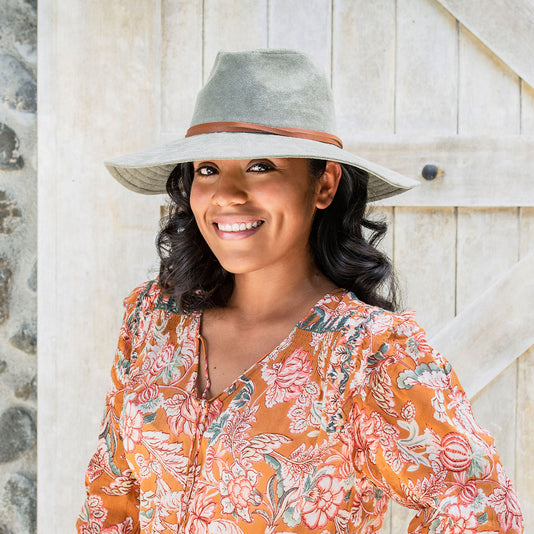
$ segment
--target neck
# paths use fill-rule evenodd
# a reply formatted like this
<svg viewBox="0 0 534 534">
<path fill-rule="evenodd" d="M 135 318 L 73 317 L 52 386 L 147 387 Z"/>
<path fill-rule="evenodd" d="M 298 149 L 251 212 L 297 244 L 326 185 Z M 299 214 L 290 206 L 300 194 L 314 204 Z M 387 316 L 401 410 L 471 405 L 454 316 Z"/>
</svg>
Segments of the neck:
<svg viewBox="0 0 534 534">
<path fill-rule="evenodd" d="M 255 322 L 268 319 L 281 313 L 289 313 L 302 308 L 309 308 L 326 293 L 336 288 L 335 284 L 318 271 L 311 261 L 303 267 L 302 263 L 278 271 L 274 269 L 243 274 L 236 274 L 235 279 L 235 287 L 227 307 L 250 321 Z"/>
</svg>

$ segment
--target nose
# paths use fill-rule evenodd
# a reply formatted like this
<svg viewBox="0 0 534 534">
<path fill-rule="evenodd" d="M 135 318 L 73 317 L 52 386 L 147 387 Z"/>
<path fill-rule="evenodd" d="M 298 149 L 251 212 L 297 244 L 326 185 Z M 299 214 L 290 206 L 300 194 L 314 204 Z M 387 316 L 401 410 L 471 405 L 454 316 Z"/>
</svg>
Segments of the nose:
<svg viewBox="0 0 534 534">
<path fill-rule="evenodd" d="M 220 206 L 226 206 L 243 204 L 247 201 L 248 195 L 245 187 L 244 178 L 239 170 L 221 172 L 216 182 L 212 198 L 213 202 Z"/>
</svg>

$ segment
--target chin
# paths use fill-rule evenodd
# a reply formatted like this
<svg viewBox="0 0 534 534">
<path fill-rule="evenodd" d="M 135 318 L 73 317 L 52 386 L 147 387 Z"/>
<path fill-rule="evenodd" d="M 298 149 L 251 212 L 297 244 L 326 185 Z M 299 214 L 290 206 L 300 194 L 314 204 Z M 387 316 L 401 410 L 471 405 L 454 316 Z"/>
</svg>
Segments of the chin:
<svg viewBox="0 0 534 534">
<path fill-rule="evenodd" d="M 236 275 L 243 274 L 254 271 L 258 270 L 259 268 L 258 264 L 253 264 L 253 262 L 249 262 L 242 260 L 232 259 L 228 260 L 217 258 L 222 267 L 227 271 L 232 274 Z"/>
</svg>

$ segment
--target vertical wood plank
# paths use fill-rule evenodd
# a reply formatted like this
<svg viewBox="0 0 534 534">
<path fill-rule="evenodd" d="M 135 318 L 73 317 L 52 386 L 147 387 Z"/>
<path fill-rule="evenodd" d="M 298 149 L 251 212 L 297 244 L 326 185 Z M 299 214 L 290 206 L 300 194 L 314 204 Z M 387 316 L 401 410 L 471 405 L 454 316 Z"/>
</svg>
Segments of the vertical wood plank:
<svg viewBox="0 0 534 534">
<path fill-rule="evenodd" d="M 396 132 L 401 133 L 423 132 L 427 135 L 432 133 L 451 134 L 456 133 L 457 127 L 457 30 L 456 21 L 439 3 L 426 0 L 398 0 L 397 27 L 397 49 Z"/>
<path fill-rule="evenodd" d="M 521 133 L 524 134 L 530 135 L 534 134 L 534 89 L 523 81 L 521 87 Z"/>
<path fill-rule="evenodd" d="M 455 208 L 413 208 L 395 207 L 395 228 L 394 251 L 395 265 L 399 275 L 406 309 L 416 309 L 417 319 L 430 335 L 454 316 L 455 306 L 454 300 L 455 286 Z"/>
<path fill-rule="evenodd" d="M 395 502 L 391 502 L 391 533 L 393 534 L 408 533 L 409 531 L 408 527 L 410 522 L 415 515 L 415 511 L 408 508 L 403 507 Z"/>
<path fill-rule="evenodd" d="M 387 510 L 383 525 L 379 531 L 379 534 L 394 534 L 391 529 L 391 520 L 392 510 L 391 505 L 390 505 Z"/>
<path fill-rule="evenodd" d="M 335 0 L 334 5 L 332 82 L 338 115 L 338 127 L 342 140 L 371 133 L 393 133 L 394 129 L 395 57 L 395 0 Z"/>
<path fill-rule="evenodd" d="M 531 460 L 534 456 L 534 444 L 532 438 L 534 434 L 534 383 L 534 346 L 517 360 L 517 393 L 516 408 L 517 418 L 515 451 L 516 472 L 514 482 L 522 508 L 524 516 L 525 525 L 534 525 L 534 464 Z M 534 251 L 534 208 L 520 208 L 520 254 L 521 258 Z"/>
<path fill-rule="evenodd" d="M 473 412 L 478 423 L 493 435 L 498 453 L 507 473 L 514 483 L 517 478 L 515 456 L 516 428 L 517 376 L 517 359 L 501 373 L 472 400 Z"/>
<path fill-rule="evenodd" d="M 232 51 L 262 48 L 266 48 L 268 43 L 267 22 L 267 0 L 204 0 L 204 72 L 203 76 L 204 82 L 209 75 L 218 51 L 222 49 Z"/>
<path fill-rule="evenodd" d="M 387 232 L 378 247 L 382 251 L 388 256 L 390 260 L 394 261 L 393 251 L 394 227 L 394 208 L 390 207 L 374 206 L 369 209 L 367 216 L 372 220 L 384 221 L 388 227 Z"/>
<path fill-rule="evenodd" d="M 187 0 L 162 0 L 162 40 L 161 63 L 161 129 L 163 134 L 172 134 L 183 136 L 189 125 L 194 106 L 196 95 L 202 84 L 202 2 L 191 2 Z"/>
<path fill-rule="evenodd" d="M 160 63 L 161 15 L 159 2 L 145 2 L 140 0 L 59 2 L 55 0 L 44 0 L 39 6 L 39 73 L 47 73 L 39 80 L 39 313 L 39 380 L 38 469 L 39 487 L 38 532 L 71 532 L 84 498 L 83 475 L 96 445 L 105 392 L 122 312 L 122 298 L 149 275 L 147 270 L 155 264 L 154 236 L 158 225 L 159 199 L 129 192 L 112 179 L 102 163 L 106 158 L 157 143 L 160 112 Z M 47 189 L 52 182 L 55 190 L 51 196 Z M 49 242 L 55 243 L 55 251 L 45 246 Z"/>
<path fill-rule="evenodd" d="M 268 44 L 270 48 L 286 48 L 300 50 L 310 55 L 317 65 L 322 68 L 329 78 L 331 71 L 331 52 L 332 42 L 331 23 L 332 9 L 331 0 L 293 0 L 289 3 L 285 0 L 269 0 L 269 16 L 268 25 L 269 29 Z"/>
<path fill-rule="evenodd" d="M 534 434 L 534 385 L 534 346 L 521 356 L 518 362 L 517 409 L 516 449 L 515 447 L 517 472 L 514 482 L 521 505 L 526 527 L 534 525 L 534 464 L 532 460 L 534 453 L 534 446 L 532 438 Z"/>
<path fill-rule="evenodd" d="M 534 251 L 534 207 L 525 207 L 520 209 L 520 256 L 521 258 L 530 252 Z"/>
<path fill-rule="evenodd" d="M 519 253 L 519 228 L 517 208 L 486 209 L 482 208 L 458 208 L 457 278 L 457 312 L 461 312 L 498 278 L 516 263 Z M 515 414 L 517 390 L 517 360 L 504 370 L 501 374 L 479 393 L 473 401 L 473 410 L 479 423 L 490 431 L 495 438 L 498 452 L 509 475 L 515 480 Z"/>
<path fill-rule="evenodd" d="M 460 68 L 459 81 L 459 133 L 472 135 L 481 134 L 493 135 L 518 134 L 520 126 L 520 101 L 519 78 L 514 72 L 469 32 L 463 25 L 460 32 L 460 53 L 459 62 Z"/>
<path fill-rule="evenodd" d="M 518 259 L 519 241 L 518 208 L 458 208 L 457 308 L 457 313 L 462 311 L 502 274 L 515 264 Z"/>
</svg>

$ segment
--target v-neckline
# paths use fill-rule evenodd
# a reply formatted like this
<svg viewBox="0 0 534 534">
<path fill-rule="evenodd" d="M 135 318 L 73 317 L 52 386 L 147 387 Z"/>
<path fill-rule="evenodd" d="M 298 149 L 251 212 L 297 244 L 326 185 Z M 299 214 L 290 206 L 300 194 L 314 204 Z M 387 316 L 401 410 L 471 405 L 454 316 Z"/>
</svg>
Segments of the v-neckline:
<svg viewBox="0 0 534 534">
<path fill-rule="evenodd" d="M 231 391 L 235 391 L 235 386 L 242 376 L 248 377 L 261 363 L 271 357 L 275 353 L 281 353 L 291 342 L 296 332 L 300 327 L 304 323 L 314 314 L 316 309 L 330 299 L 338 297 L 337 307 L 347 292 L 344 288 L 335 288 L 322 296 L 292 328 L 288 334 L 272 349 L 267 353 L 254 362 L 251 366 L 233 380 L 229 385 L 216 395 L 208 397 L 203 396 L 207 390 L 201 393 L 198 388 L 198 381 L 194 389 L 194 397 L 196 401 L 200 403 L 204 402 L 211 403 L 222 397 L 226 397 Z M 202 342 L 205 342 L 200 333 L 203 315 L 203 311 L 198 311 L 193 314 L 193 329 L 188 329 L 189 335 L 193 336 L 195 344 L 195 363 L 197 367 L 197 372 L 200 372 L 200 351 Z M 209 380 L 208 370 L 206 376 L 208 386 Z"/>
</svg>

